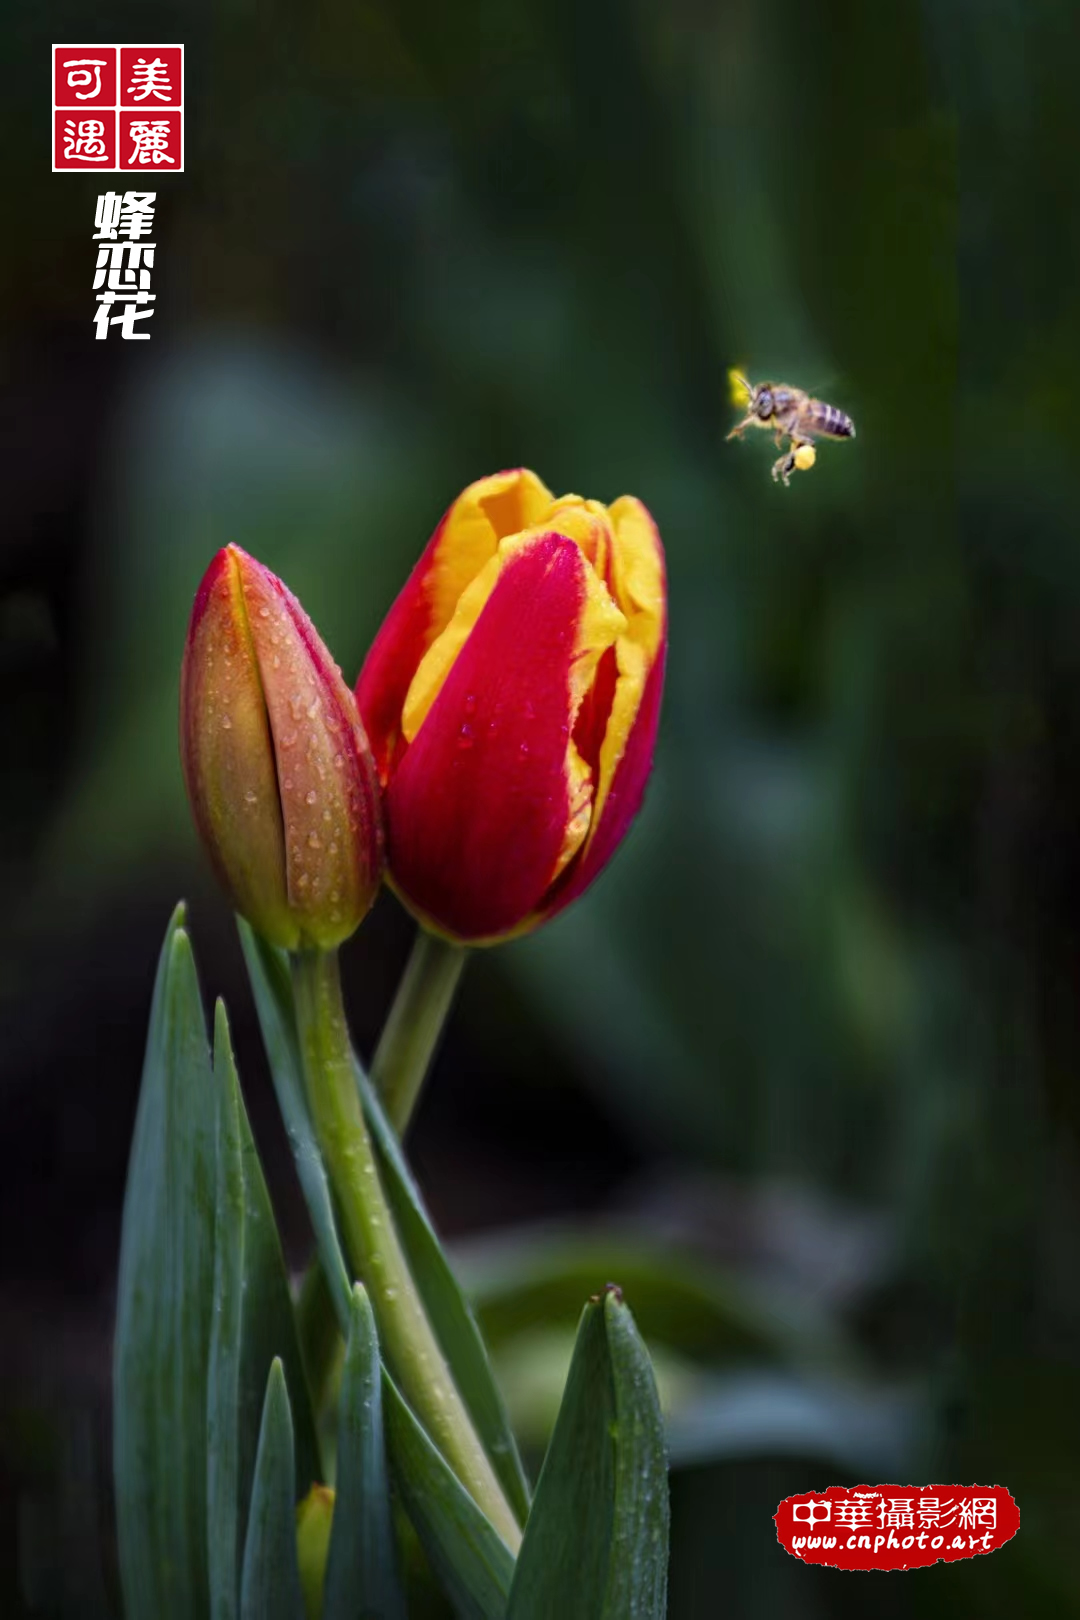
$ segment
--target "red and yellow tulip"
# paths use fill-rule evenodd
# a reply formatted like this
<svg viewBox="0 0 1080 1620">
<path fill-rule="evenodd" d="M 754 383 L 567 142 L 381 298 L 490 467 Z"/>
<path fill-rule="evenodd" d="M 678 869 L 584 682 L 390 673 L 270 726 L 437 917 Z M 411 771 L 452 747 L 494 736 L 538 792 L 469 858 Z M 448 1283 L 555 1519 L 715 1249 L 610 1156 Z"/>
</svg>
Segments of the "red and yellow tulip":
<svg viewBox="0 0 1080 1620">
<path fill-rule="evenodd" d="M 554 497 L 534 473 L 518 468 L 469 485 L 447 512 L 378 633 L 356 686 L 357 701 L 384 787 L 390 877 L 396 889 L 425 924 L 462 942 L 488 943 L 535 927 L 583 891 L 609 860 L 639 808 L 651 766 L 660 709 L 667 635 L 666 584 L 662 544 L 650 514 L 638 500 L 624 495 L 609 507 L 576 496 Z"/>
<path fill-rule="evenodd" d="M 351 934 L 369 909 L 382 873 L 382 837 L 379 793 L 373 759 L 348 686 L 301 605 L 274 574 L 235 545 L 217 553 L 199 587 L 192 611 L 181 676 L 181 758 L 195 823 L 212 861 L 237 910 L 272 943 L 294 950 L 307 946 L 331 949 Z"/>
</svg>

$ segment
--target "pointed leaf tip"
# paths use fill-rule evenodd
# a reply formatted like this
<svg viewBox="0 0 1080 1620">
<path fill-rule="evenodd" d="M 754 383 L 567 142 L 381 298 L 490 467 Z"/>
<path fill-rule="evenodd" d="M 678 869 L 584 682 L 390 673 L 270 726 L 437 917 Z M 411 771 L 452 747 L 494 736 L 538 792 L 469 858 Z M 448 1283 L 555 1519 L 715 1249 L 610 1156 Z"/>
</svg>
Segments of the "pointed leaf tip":
<svg viewBox="0 0 1080 1620">
<path fill-rule="evenodd" d="M 668 1496 L 662 1422 L 651 1364 L 620 1289 L 611 1283 L 584 1307 L 563 1399 L 536 1492 L 511 1589 L 506 1620 L 636 1620 L 664 1620 L 668 1542 Z"/>
<path fill-rule="evenodd" d="M 281 1358 L 275 1356 L 268 1376 L 258 1447 L 241 1586 L 241 1620 L 305 1620 L 296 1535 L 292 1415 Z"/>
</svg>

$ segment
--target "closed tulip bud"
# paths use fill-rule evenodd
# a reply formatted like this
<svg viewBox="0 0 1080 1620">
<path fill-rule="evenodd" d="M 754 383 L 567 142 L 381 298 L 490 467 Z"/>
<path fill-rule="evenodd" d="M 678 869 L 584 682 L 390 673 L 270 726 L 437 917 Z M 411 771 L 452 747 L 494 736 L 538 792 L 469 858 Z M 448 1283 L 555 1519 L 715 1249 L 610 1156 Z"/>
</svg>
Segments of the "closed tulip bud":
<svg viewBox="0 0 1080 1620">
<path fill-rule="evenodd" d="M 571 495 L 556 500 L 533 473 L 515 469 L 474 483 L 452 504 L 379 632 L 358 680 L 357 697 L 385 789 L 389 873 L 396 890 L 426 925 L 461 942 L 489 943 L 535 927 L 583 891 L 609 860 L 639 808 L 651 766 L 659 716 L 667 636 L 666 585 L 662 544 L 650 515 L 638 500 L 624 496 L 609 507 Z"/>
<path fill-rule="evenodd" d="M 381 875 L 382 835 L 378 785 L 373 760 L 350 690 L 299 602 L 271 572 L 234 545 L 215 556 L 196 594 L 183 661 L 180 728 L 183 771 L 196 825 L 217 872 L 238 911 L 272 943 L 294 950 L 306 945 L 330 949 L 351 935 L 370 907 Z"/>
</svg>

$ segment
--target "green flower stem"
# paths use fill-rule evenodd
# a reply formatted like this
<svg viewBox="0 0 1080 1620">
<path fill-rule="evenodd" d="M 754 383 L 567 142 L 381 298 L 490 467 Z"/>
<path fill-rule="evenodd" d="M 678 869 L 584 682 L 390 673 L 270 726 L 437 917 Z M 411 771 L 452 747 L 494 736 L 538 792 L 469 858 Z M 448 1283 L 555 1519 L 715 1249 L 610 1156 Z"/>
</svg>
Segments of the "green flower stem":
<svg viewBox="0 0 1080 1620">
<path fill-rule="evenodd" d="M 400 1137 L 404 1135 L 446 1021 L 466 959 L 466 948 L 420 928 L 388 1019 L 372 1061 L 370 1076 L 383 1102 L 387 1115 Z"/>
<path fill-rule="evenodd" d="M 290 957 L 309 1106 L 335 1196 L 349 1259 L 369 1294 L 375 1314 L 381 1350 L 392 1375 L 445 1458 L 511 1550 L 516 1553 L 522 1539 L 520 1529 L 472 1423 L 432 1329 L 403 1252 L 381 1181 L 356 1086 L 336 952 L 304 951 Z"/>
</svg>

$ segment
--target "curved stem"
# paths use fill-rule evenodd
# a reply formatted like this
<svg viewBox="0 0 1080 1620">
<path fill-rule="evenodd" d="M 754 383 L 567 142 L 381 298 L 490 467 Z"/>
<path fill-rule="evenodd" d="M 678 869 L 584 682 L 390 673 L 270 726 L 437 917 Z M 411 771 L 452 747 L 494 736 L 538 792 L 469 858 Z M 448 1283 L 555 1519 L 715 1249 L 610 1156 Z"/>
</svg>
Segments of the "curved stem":
<svg viewBox="0 0 1080 1620">
<path fill-rule="evenodd" d="M 400 1137 L 404 1135 L 446 1021 L 466 959 L 466 948 L 420 928 L 392 1007 L 372 1061 L 370 1076 L 384 1104 L 387 1115 Z"/>
<path fill-rule="evenodd" d="M 311 1111 L 338 1206 L 348 1257 L 368 1291 L 376 1318 L 382 1353 L 395 1380 L 451 1467 L 513 1552 L 519 1547 L 522 1534 L 475 1429 L 433 1331 L 404 1254 L 382 1183 L 361 1107 L 354 1076 L 336 952 L 303 951 L 290 957 L 305 1075 Z"/>
</svg>

